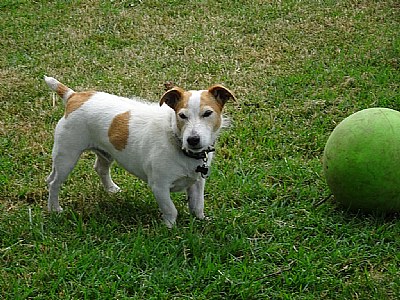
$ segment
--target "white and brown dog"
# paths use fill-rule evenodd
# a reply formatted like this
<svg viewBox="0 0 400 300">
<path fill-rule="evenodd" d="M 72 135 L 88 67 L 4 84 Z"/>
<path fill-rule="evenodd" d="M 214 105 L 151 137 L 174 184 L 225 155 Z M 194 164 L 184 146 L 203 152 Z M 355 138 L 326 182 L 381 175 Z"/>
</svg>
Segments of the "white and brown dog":
<svg viewBox="0 0 400 300">
<path fill-rule="evenodd" d="M 74 167 L 83 151 L 92 149 L 97 156 L 94 166 L 106 190 L 113 193 L 121 190 L 112 180 L 110 174 L 110 166 L 114 159 L 129 172 L 146 181 L 152 190 L 160 208 L 164 222 L 170 228 L 176 223 L 177 211 L 170 197 L 170 192 L 187 191 L 190 212 L 200 219 L 204 219 L 204 187 L 213 155 L 215 141 L 224 122 L 222 110 L 227 100 L 235 98 L 227 88 L 220 85 L 214 85 L 207 90 L 193 91 L 186 91 L 178 87 L 174 87 L 164 93 L 158 105 L 138 98 L 129 99 L 102 92 L 87 91 L 83 92 L 75 92 L 52 77 L 45 77 L 46 84 L 63 99 L 65 106 L 65 113 L 56 126 L 52 156 L 53 160 L 52 171 L 47 180 L 49 186 L 48 211 L 62 211 L 58 198 L 60 187 Z"/>
</svg>

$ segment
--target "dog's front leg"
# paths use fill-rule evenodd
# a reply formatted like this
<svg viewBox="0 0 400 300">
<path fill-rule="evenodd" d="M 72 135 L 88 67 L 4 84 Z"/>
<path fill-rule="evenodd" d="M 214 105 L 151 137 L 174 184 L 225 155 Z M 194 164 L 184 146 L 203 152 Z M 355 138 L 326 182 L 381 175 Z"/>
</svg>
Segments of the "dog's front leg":
<svg viewBox="0 0 400 300">
<path fill-rule="evenodd" d="M 189 208 L 190 212 L 200 219 L 204 219 L 205 218 L 204 211 L 204 195 L 205 179 L 201 178 L 200 178 L 191 186 L 187 189 L 187 192 L 189 204 Z"/>
<path fill-rule="evenodd" d="M 160 186 L 155 185 L 151 187 L 154 195 L 161 211 L 163 220 L 167 227 L 171 228 L 175 225 L 177 216 L 178 213 L 176 208 L 170 197 L 170 193 L 169 188 L 160 187 Z"/>
</svg>

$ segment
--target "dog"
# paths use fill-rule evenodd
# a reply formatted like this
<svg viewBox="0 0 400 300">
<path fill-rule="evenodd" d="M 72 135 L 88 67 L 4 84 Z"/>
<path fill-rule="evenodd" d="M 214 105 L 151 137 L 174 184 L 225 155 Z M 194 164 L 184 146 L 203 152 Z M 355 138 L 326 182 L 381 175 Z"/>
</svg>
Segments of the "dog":
<svg viewBox="0 0 400 300">
<path fill-rule="evenodd" d="M 91 150 L 97 155 L 94 167 L 107 191 L 113 194 L 121 190 L 113 181 L 110 174 L 110 166 L 114 160 L 130 173 L 145 181 L 151 189 L 159 206 L 164 223 L 170 228 L 175 225 L 178 213 L 170 197 L 170 192 L 186 191 L 189 204 L 189 211 L 199 219 L 204 219 L 204 190 L 206 178 L 209 174 L 215 143 L 221 129 L 226 122 L 222 114 L 225 103 L 229 100 L 236 100 L 232 92 L 224 86 L 217 84 L 205 90 L 194 90 L 186 91 L 179 87 L 170 87 L 162 96 L 158 104 L 138 98 L 126 98 L 102 92 L 92 91 L 76 92 L 52 77 L 44 77 L 46 84 L 63 99 L 65 110 L 55 129 L 52 156 L 52 170 L 47 180 L 49 190 L 48 211 L 62 212 L 58 197 L 61 186 L 75 166 L 81 154 L 86 150 Z"/>
</svg>

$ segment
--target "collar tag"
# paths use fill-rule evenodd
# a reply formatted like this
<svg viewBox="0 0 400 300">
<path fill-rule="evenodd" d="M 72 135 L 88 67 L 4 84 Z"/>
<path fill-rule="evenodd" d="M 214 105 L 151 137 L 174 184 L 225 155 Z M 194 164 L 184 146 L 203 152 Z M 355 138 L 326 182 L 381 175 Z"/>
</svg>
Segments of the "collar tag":
<svg viewBox="0 0 400 300">
<path fill-rule="evenodd" d="M 204 163 L 202 166 L 198 166 L 195 171 L 199 173 L 200 173 L 202 178 L 207 178 L 209 174 L 208 175 L 209 171 L 209 167 Z"/>
<path fill-rule="evenodd" d="M 209 176 L 210 170 L 209 166 L 207 165 L 208 159 L 208 154 L 215 151 L 215 147 L 211 146 L 209 148 L 200 152 L 196 153 L 193 152 L 189 150 L 183 150 L 183 153 L 187 156 L 191 158 L 197 159 L 201 159 L 203 161 L 202 165 L 197 166 L 195 172 L 200 173 L 201 177 L 205 179 Z"/>
</svg>

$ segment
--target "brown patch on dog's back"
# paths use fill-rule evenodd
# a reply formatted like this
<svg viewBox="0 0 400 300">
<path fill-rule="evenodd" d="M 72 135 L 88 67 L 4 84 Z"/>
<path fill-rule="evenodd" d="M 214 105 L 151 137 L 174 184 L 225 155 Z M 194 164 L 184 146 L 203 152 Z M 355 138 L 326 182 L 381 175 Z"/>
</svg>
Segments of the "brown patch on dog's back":
<svg viewBox="0 0 400 300">
<path fill-rule="evenodd" d="M 108 131 L 108 135 L 110 143 L 118 150 L 121 151 L 126 147 L 128 141 L 129 133 L 129 125 L 130 115 L 131 117 L 130 111 L 128 111 L 123 113 L 116 115 L 112 121 Z"/>
<path fill-rule="evenodd" d="M 90 91 L 86 92 L 81 92 L 72 94 L 69 98 L 66 104 L 65 111 L 65 118 L 66 118 L 73 112 L 78 109 L 87 101 L 92 97 L 95 92 L 93 91 Z M 58 94 L 58 89 L 57 92 Z"/>
</svg>

